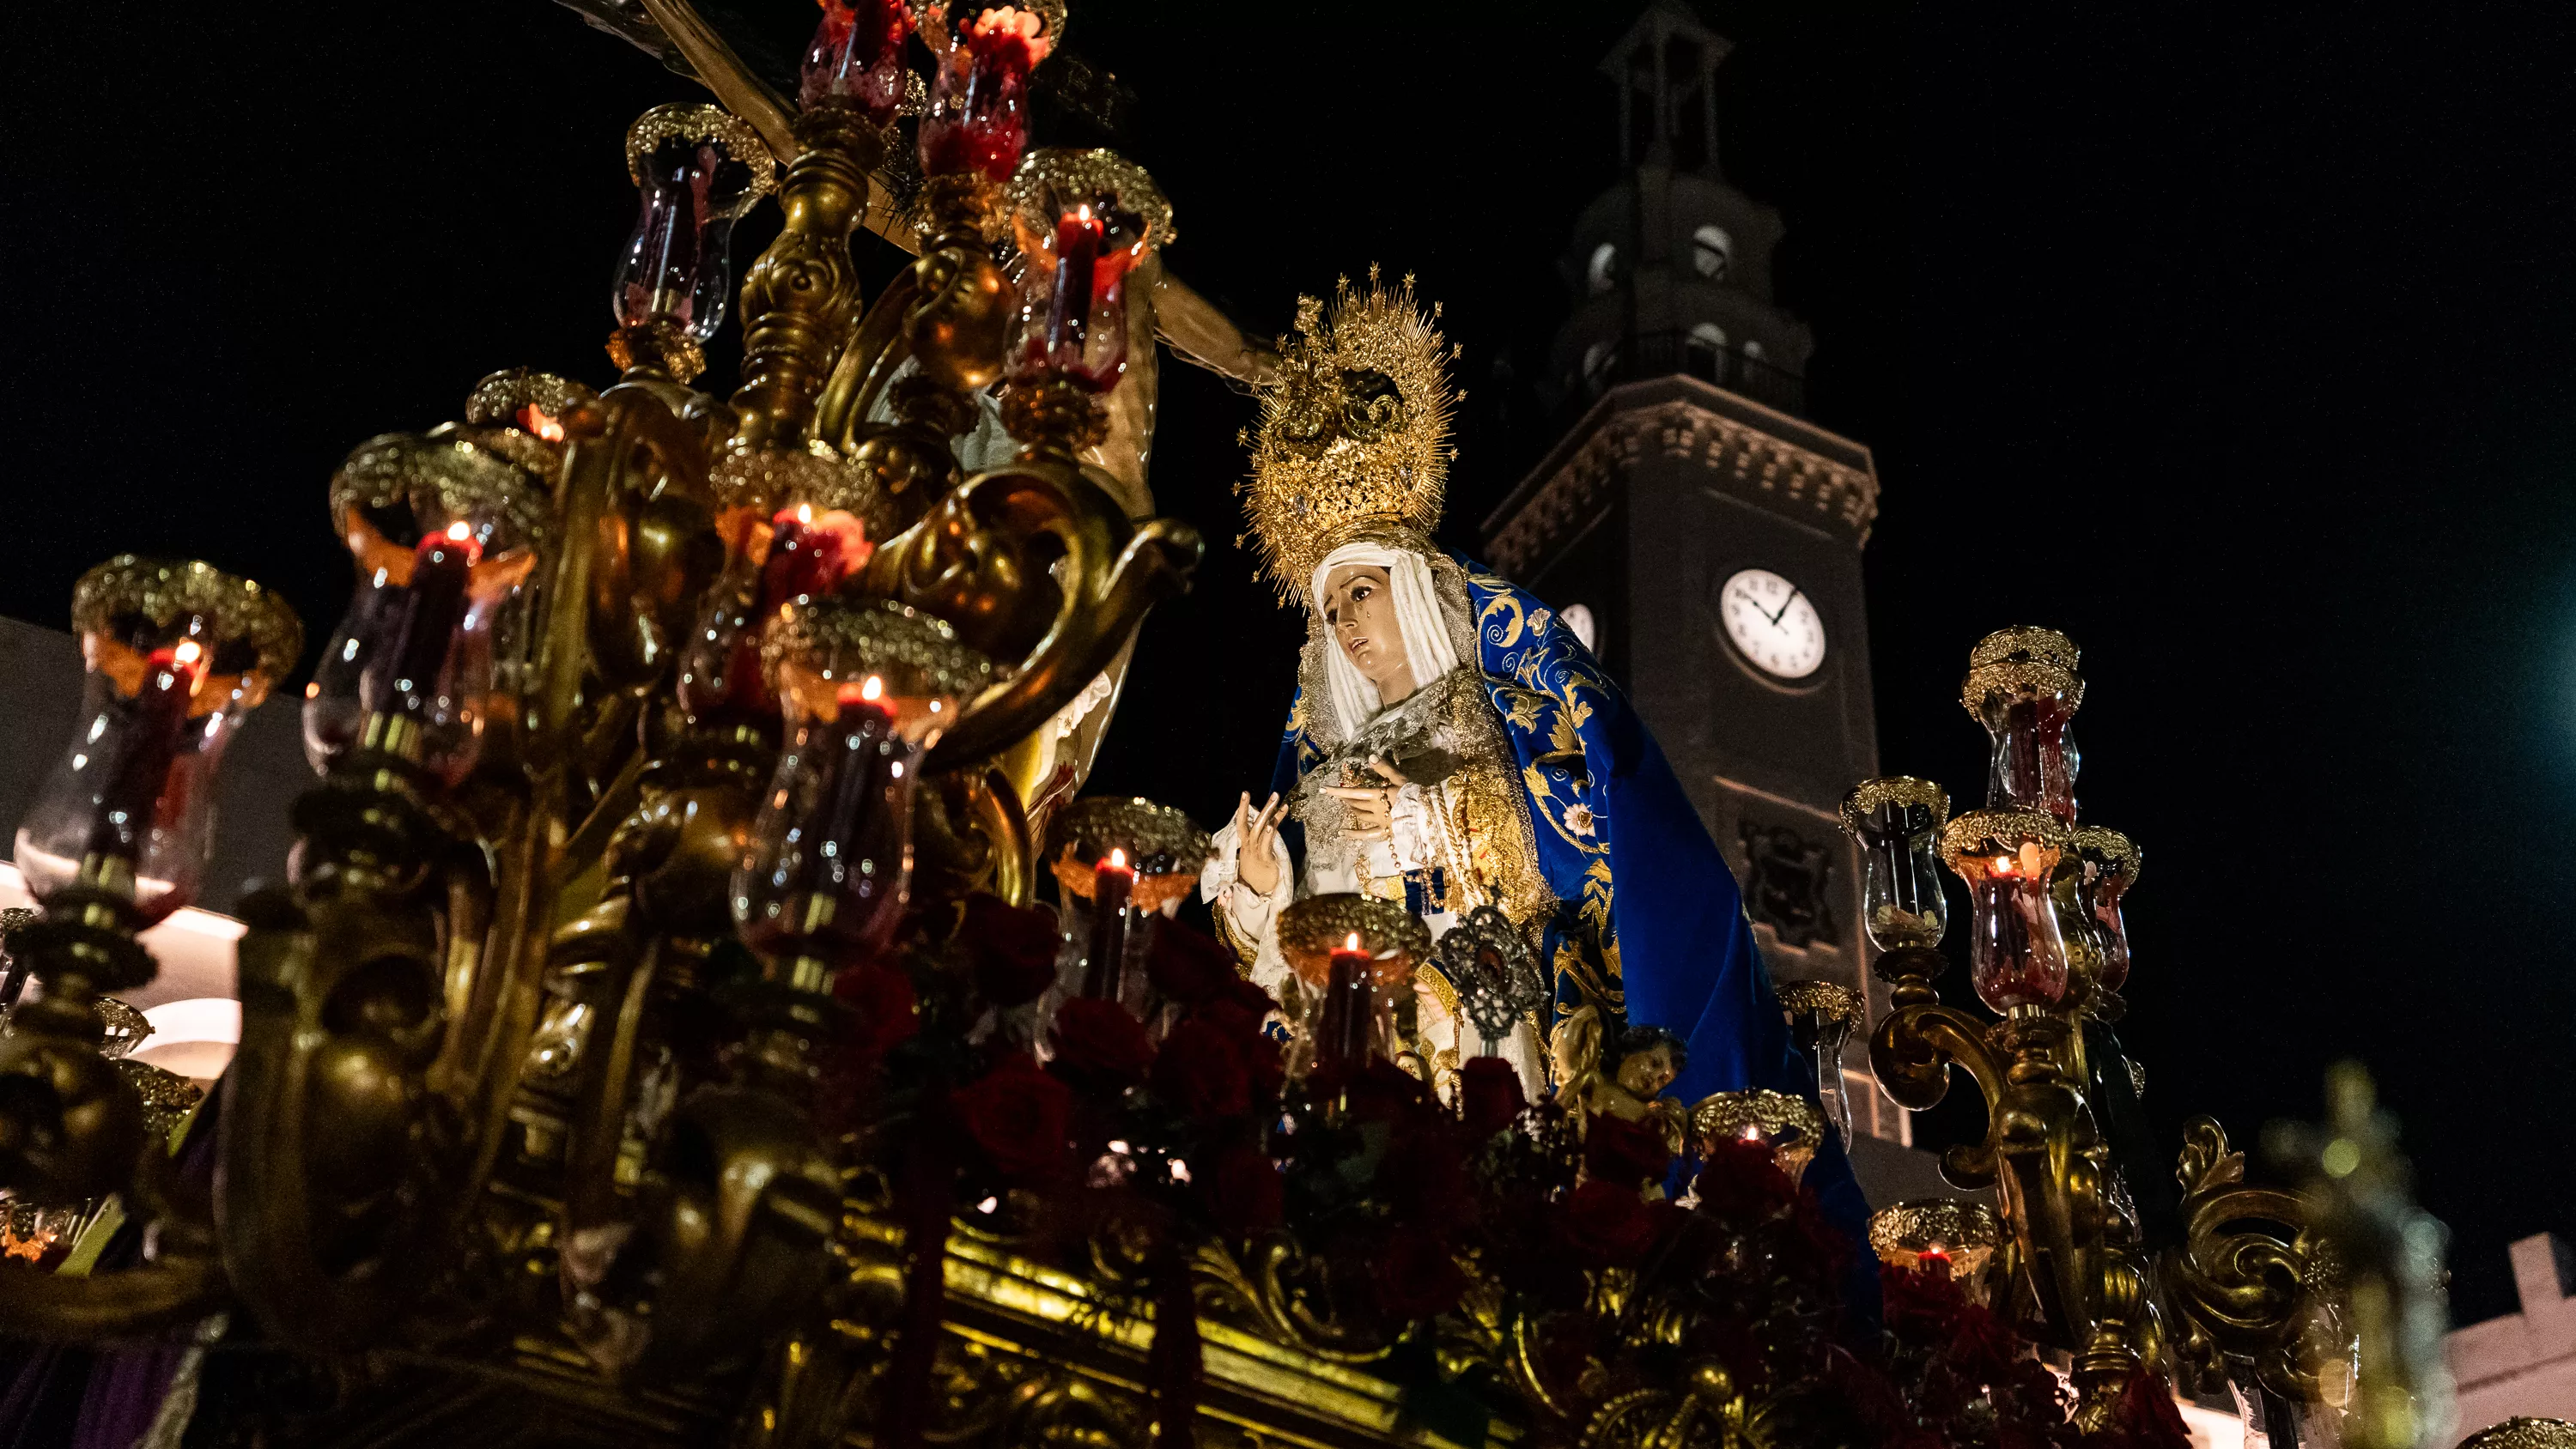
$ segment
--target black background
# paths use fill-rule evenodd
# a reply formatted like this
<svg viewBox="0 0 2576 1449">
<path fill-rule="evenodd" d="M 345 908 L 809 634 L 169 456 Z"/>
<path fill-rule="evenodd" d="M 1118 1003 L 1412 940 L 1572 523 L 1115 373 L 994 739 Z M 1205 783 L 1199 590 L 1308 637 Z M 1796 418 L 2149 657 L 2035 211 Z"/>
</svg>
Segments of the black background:
<svg viewBox="0 0 2576 1449">
<path fill-rule="evenodd" d="M 2085 816 L 2129 830 L 2146 848 L 2127 1041 L 2148 1066 L 2159 1131 L 2207 1110 L 2248 1144 L 2267 1118 L 2315 1114 L 2324 1064 L 2359 1055 L 2402 1117 L 2424 1200 L 2455 1227 L 2455 1316 L 2465 1322 L 2513 1308 L 2504 1244 L 2571 1218 L 2567 1091 L 2576 534 L 2576 288 L 2566 275 L 2576 194 L 2576 19 L 2551 7 L 2086 7 L 2080 12 L 1802 2 L 1705 10 L 1740 45 L 1722 75 L 1722 157 L 1733 181 L 1787 211 L 1783 298 L 1814 325 L 1813 416 L 1875 448 L 1885 491 L 1869 561 L 1883 765 L 1977 791 L 1982 739 L 1954 695 L 1967 644 L 2005 622 L 2053 623 L 2086 646 Z M 607 381 L 608 273 L 634 212 L 619 141 L 633 114 L 698 90 L 543 0 L 328 6 L 55 6 L 19 17 L 0 224 L 8 447 L 0 459 L 0 611 L 58 626 L 77 572 L 121 549 L 193 554 L 267 581 L 299 605 L 318 646 L 349 582 L 321 501 L 332 465 L 362 436 L 453 417 L 477 376 L 522 362 Z M 1208 6 L 1077 0 L 1068 44 L 1143 98 L 1122 145 L 1160 177 L 1179 211 L 1172 267 L 1262 333 L 1285 326 L 1294 296 L 1380 260 L 1446 303 L 1470 395 L 1450 513 L 1458 543 L 1550 439 L 1536 402 L 1494 381 L 1497 358 L 1529 377 L 1567 299 L 1559 258 L 1576 210 L 1613 177 L 1610 90 L 1592 66 L 1636 13 L 1627 3 Z M 1168 364 L 1154 489 L 1212 542 L 1195 594 L 1155 616 L 1097 786 L 1166 798 L 1211 821 L 1267 769 L 1300 628 L 1251 579 L 1231 496 L 1250 401 L 1206 373 Z M 742 0 L 778 48 L 799 46 L 815 12 L 795 0 Z M 746 263 L 774 228 L 774 209 L 745 222 L 735 254 Z M 706 382 L 722 391 L 735 359 L 730 328 Z"/>
</svg>

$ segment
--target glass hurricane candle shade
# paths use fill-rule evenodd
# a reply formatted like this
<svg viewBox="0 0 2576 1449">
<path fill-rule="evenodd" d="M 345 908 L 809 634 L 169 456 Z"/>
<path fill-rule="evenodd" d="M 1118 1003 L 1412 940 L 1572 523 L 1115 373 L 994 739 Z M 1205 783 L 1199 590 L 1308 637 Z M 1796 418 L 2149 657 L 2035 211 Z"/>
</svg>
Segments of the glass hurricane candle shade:
<svg viewBox="0 0 2576 1449">
<path fill-rule="evenodd" d="M 771 962 L 807 957 L 834 969 L 883 951 L 905 905 L 912 859 L 911 808 L 922 756 L 990 676 L 990 665 L 957 642 L 947 624 L 885 601 L 851 602 L 829 599 L 786 606 L 768 627 L 769 680 L 781 703 L 784 737 L 781 756 L 732 888 L 732 909 L 745 944 Z"/>
<path fill-rule="evenodd" d="M 1864 924 L 1871 941 L 1880 951 L 1937 947 L 1946 933 L 1947 913 L 1937 842 L 1948 815 L 1947 793 L 1932 782 L 1901 776 L 1865 780 L 1846 797 L 1841 809 L 1844 828 L 1860 846 L 1863 859 Z"/>
<path fill-rule="evenodd" d="M 1307 1020 L 1314 1040 L 1316 1066 L 1327 1069 L 1346 1068 L 1376 1055 L 1392 1055 L 1392 1014 L 1377 988 L 1375 962 L 1354 932 L 1343 946 L 1329 952 L 1323 981 L 1314 993 Z"/>
<path fill-rule="evenodd" d="M 1695 1151 L 1703 1160 L 1716 1154 L 1721 1139 L 1756 1144 L 1770 1151 L 1773 1162 L 1793 1184 L 1798 1183 L 1824 1142 L 1825 1121 L 1817 1106 L 1803 1098 L 1759 1087 L 1713 1094 L 1693 1105 L 1690 1116 L 1690 1139 Z"/>
<path fill-rule="evenodd" d="M 262 702 L 273 678 L 291 667 L 302 640 L 292 613 L 257 586 L 197 564 L 167 564 L 125 558 L 90 571 L 76 588 L 74 616 L 88 662 L 79 725 L 15 834 L 15 861 L 39 901 L 78 885 L 131 902 L 140 926 L 157 922 L 195 899 L 212 836 L 215 771 L 243 715 Z"/>
<path fill-rule="evenodd" d="M 1943 852 L 1950 868 L 1968 884 L 1972 905 L 1971 982 L 1982 1002 L 2001 1015 L 2019 1008 L 2050 1008 L 2064 999 L 2069 983 L 2069 960 L 2050 884 L 2068 845 L 2068 832 L 2052 816 L 2028 811 L 1976 811 L 1957 818 L 1944 831 Z"/>
<path fill-rule="evenodd" d="M 892 125 L 903 101 L 907 75 L 904 60 L 905 41 L 913 30 L 913 16 L 903 0 L 820 0 L 823 15 L 802 64 L 799 106 L 808 111 L 835 104 L 858 110 L 872 125 Z"/>
<path fill-rule="evenodd" d="M 919 126 L 919 152 L 925 177 L 978 172 L 997 182 L 1006 181 L 1023 158 L 1029 134 L 1027 91 L 1029 76 L 1053 44 L 1038 13 L 1006 6 L 978 11 L 964 7 L 974 17 L 952 42 L 948 36 L 925 32 L 938 54 L 927 107 Z"/>
<path fill-rule="evenodd" d="M 769 187 L 769 159 L 755 132 L 716 106 L 666 104 L 638 119 L 628 136 L 629 171 L 641 193 L 638 220 L 619 262 L 613 290 L 613 312 L 621 327 L 640 328 L 666 322 L 701 344 L 713 336 L 722 322 L 731 286 L 728 250 L 732 225 Z"/>
<path fill-rule="evenodd" d="M 762 671 L 761 643 L 764 627 L 787 603 L 828 597 L 873 552 L 863 524 L 851 513 L 799 504 L 762 519 L 756 509 L 728 510 L 719 521 L 728 543 L 726 568 L 710 590 L 681 657 L 676 694 L 692 724 L 762 723 L 777 711 Z"/>
<path fill-rule="evenodd" d="M 1060 968 L 1063 991 L 1094 999 L 1116 1000 L 1144 1020 L 1156 999 L 1147 965 L 1164 909 L 1193 890 L 1212 848 L 1208 837 L 1184 812 L 1143 799 L 1101 796 L 1078 799 L 1054 812 L 1047 829 L 1045 850 L 1063 899 Z"/>
<path fill-rule="evenodd" d="M 2141 862 L 2141 852 L 2123 833 L 2103 828 L 2087 826 L 2074 831 L 2073 848 L 2082 868 L 2075 889 L 2077 904 L 2100 952 L 2099 982 L 2103 989 L 2115 992 L 2123 987 L 2130 968 L 2130 950 L 2122 907 L 2126 891 L 2134 884 Z"/>
<path fill-rule="evenodd" d="M 1010 376 L 1017 382 L 1059 377 L 1096 393 L 1114 388 L 1125 369 L 1130 344 L 1125 283 L 1130 272 L 1170 237 L 1170 209 L 1146 173 L 1108 151 L 1047 150 L 1034 154 L 1013 181 L 1010 194 L 1012 226 L 1023 261 L 1021 305 L 1010 350 Z"/>
<path fill-rule="evenodd" d="M 1990 763 L 1987 804 L 1990 809 L 2043 810 L 2070 826 L 2078 813 L 2073 788 L 2079 759 L 2069 736 L 2069 726 L 2082 701 L 2083 681 L 2073 672 L 2079 652 L 2064 635 L 2046 629 L 2016 628 L 1992 634 L 1971 651 L 1971 667 L 1963 685 L 1962 704 L 1990 733 Z"/>
<path fill-rule="evenodd" d="M 1291 1049 L 1289 1069 L 1297 1077 L 1320 1069 L 1330 1077 L 1359 1066 L 1373 1056 L 1394 1058 L 1398 1048 L 1394 993 L 1410 986 L 1417 962 L 1428 959 L 1432 945 L 1427 927 L 1399 906 L 1354 894 L 1333 893 L 1300 900 L 1283 912 L 1277 929 L 1281 952 L 1302 989 L 1301 1025 Z"/>
<path fill-rule="evenodd" d="M 318 772 L 355 748 L 416 764 L 452 784 L 464 778 L 479 759 L 493 713 L 507 708 L 496 685 L 496 652 L 514 604 L 538 557 L 531 543 L 539 508 L 535 484 L 518 470 L 457 441 L 390 435 L 360 446 L 333 482 L 333 510 L 360 577 L 350 605 L 307 686 L 303 720 L 306 755 Z"/>
</svg>

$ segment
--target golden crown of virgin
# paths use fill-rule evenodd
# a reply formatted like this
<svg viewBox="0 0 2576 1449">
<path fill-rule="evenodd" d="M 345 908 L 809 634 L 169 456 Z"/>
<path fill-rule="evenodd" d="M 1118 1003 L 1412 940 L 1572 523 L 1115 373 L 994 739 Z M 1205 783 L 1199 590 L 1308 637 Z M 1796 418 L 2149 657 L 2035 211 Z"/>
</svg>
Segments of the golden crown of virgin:
<svg viewBox="0 0 2576 1449">
<path fill-rule="evenodd" d="M 1333 549 L 1359 538 L 1378 537 L 1426 548 L 1442 511 L 1448 465 L 1455 453 L 1448 440 L 1452 411 L 1464 394 L 1450 387 L 1446 364 L 1456 356 L 1435 326 L 1440 309 L 1421 310 L 1410 274 L 1392 291 L 1383 286 L 1373 265 L 1365 291 L 1340 278 L 1329 314 L 1317 298 L 1300 297 L 1295 337 L 1281 339 L 1280 381 L 1262 392 L 1259 428 L 1249 435 L 1253 476 L 1239 487 L 1265 572 L 1285 602 L 1307 598 L 1313 570 Z"/>
</svg>

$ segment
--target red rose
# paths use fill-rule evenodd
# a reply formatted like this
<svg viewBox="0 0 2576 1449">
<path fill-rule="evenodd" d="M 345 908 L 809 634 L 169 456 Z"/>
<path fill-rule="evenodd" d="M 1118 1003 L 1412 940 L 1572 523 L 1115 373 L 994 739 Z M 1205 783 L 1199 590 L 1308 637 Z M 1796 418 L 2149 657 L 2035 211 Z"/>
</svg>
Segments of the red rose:
<svg viewBox="0 0 2576 1449">
<path fill-rule="evenodd" d="M 1391 1134 L 1376 1175 L 1375 1186 L 1401 1220 L 1471 1216 L 1478 1206 L 1456 1134 L 1435 1118 L 1398 1125 Z"/>
<path fill-rule="evenodd" d="M 1256 1235 L 1279 1223 L 1283 1212 L 1284 1180 L 1269 1156 L 1245 1145 L 1224 1150 L 1211 1162 L 1202 1164 L 1196 1179 L 1209 1214 L 1227 1236 L 1240 1239 Z"/>
<path fill-rule="evenodd" d="M 1000 1172 L 1015 1178 L 1047 1181 L 1061 1176 L 1070 1167 L 1067 1143 L 1071 1093 L 1064 1085 L 1049 1077 L 1028 1055 L 1014 1051 L 975 1083 L 951 1093 L 951 1101 L 969 1133 Z"/>
<path fill-rule="evenodd" d="M 1168 1103 L 1191 1117 L 1209 1119 L 1240 1115 L 1250 1108 L 1250 1075 L 1239 1047 L 1217 1028 L 1199 1020 L 1184 1020 L 1172 1029 L 1155 1057 L 1151 1079 L 1154 1091 Z"/>
<path fill-rule="evenodd" d="M 1460 1102 L 1465 1129 L 1472 1138 L 1483 1139 L 1509 1128 L 1527 1106 L 1519 1074 L 1509 1061 L 1499 1057 L 1478 1056 L 1462 1064 L 1460 1079 Z"/>
<path fill-rule="evenodd" d="M 1173 919 L 1156 923 L 1146 963 L 1150 981 L 1164 997 L 1188 1006 L 1196 1006 L 1226 992 L 1234 981 L 1241 980 L 1233 952 L 1209 936 Z"/>
<path fill-rule="evenodd" d="M 916 1035 L 919 1025 L 915 993 L 909 976 L 899 969 L 865 961 L 842 970 L 835 981 L 832 995 L 851 1010 L 850 1044 L 864 1056 L 878 1056 Z"/>
<path fill-rule="evenodd" d="M 1593 1267 L 1636 1264 L 1652 1249 L 1661 1225 L 1655 1215 L 1648 1212 L 1634 1189 L 1594 1178 L 1578 1185 L 1561 1204 L 1558 1219 L 1559 1232 L 1567 1248 Z"/>
<path fill-rule="evenodd" d="M 1055 1064 L 1074 1077 L 1107 1086 L 1132 1086 L 1144 1083 L 1155 1058 L 1154 1046 L 1140 1023 L 1115 1001 L 1076 997 L 1062 1003 L 1057 1012 L 1054 1027 Z"/>
<path fill-rule="evenodd" d="M 1697 1179 L 1696 1191 L 1703 1209 L 1720 1217 L 1735 1220 L 1739 1225 L 1769 1220 L 1797 1202 L 1797 1188 L 1778 1167 L 1768 1144 L 1733 1138 L 1721 1138 L 1713 1142 Z"/>
<path fill-rule="evenodd" d="M 1672 1157 L 1661 1124 L 1652 1118 L 1631 1122 L 1606 1113 L 1592 1118 L 1588 1124 L 1584 1152 L 1586 1174 L 1595 1179 L 1615 1183 L 1633 1190 L 1664 1175 Z"/>
<path fill-rule="evenodd" d="M 1327 1096 L 1338 1088 L 1344 1095 L 1348 1118 L 1355 1123 L 1388 1122 L 1423 1113 L 1429 1102 L 1424 1084 L 1401 1068 L 1381 1058 L 1372 1058 L 1334 1075 L 1318 1071 L 1318 1094 Z"/>
<path fill-rule="evenodd" d="M 1437 1237 L 1417 1230 L 1399 1229 L 1390 1234 L 1372 1266 L 1369 1280 L 1381 1310 L 1390 1318 L 1407 1321 L 1428 1318 L 1453 1308 L 1468 1284 L 1447 1245 Z"/>
<path fill-rule="evenodd" d="M 1015 908 L 991 894 L 977 893 L 966 898 L 959 939 L 971 962 L 977 986 L 989 1004 L 999 1008 L 1016 1007 L 1036 998 L 1055 980 L 1057 972 L 1058 930 L 1052 913 L 1043 908 Z"/>
</svg>

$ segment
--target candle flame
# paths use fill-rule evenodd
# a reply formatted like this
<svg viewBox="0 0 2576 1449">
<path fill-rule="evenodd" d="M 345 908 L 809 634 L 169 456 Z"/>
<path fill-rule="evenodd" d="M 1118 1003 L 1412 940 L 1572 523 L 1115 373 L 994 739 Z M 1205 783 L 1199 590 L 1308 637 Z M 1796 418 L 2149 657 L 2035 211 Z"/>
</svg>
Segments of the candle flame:
<svg viewBox="0 0 2576 1449">
<path fill-rule="evenodd" d="M 871 675 L 864 680 L 860 689 L 860 698 L 867 701 L 873 701 L 881 697 L 885 688 L 880 677 Z"/>
<path fill-rule="evenodd" d="M 1749 1123 L 1740 1129 L 1738 1135 L 1741 1140 L 1748 1142 L 1759 1142 L 1764 1140 L 1764 1133 L 1758 1124 Z"/>
<path fill-rule="evenodd" d="M 800 525 L 811 524 L 814 516 L 811 504 L 799 504 L 795 511 L 796 519 Z"/>
<path fill-rule="evenodd" d="M 1107 859 L 1106 864 L 1113 868 L 1122 870 L 1127 868 L 1128 862 L 1123 849 L 1113 848 Z"/>
<path fill-rule="evenodd" d="M 528 404 L 519 409 L 519 420 L 524 430 L 545 441 L 552 442 L 562 442 L 567 434 L 557 419 L 535 404 Z"/>
<path fill-rule="evenodd" d="M 461 542 L 465 541 L 470 537 L 472 530 L 468 522 L 458 521 L 450 524 L 445 531 L 446 537 L 452 541 Z"/>
<path fill-rule="evenodd" d="M 175 664 L 182 666 L 195 665 L 203 655 L 203 648 L 195 640 L 183 640 L 174 647 L 173 660 Z"/>
<path fill-rule="evenodd" d="M 1998 856 L 1995 861 L 1994 870 L 1999 875 L 2007 875 L 2012 872 L 2014 864 L 2012 857 L 2008 856 Z"/>
<path fill-rule="evenodd" d="M 1348 935 L 1345 945 L 1345 950 L 1352 952 L 1359 952 L 1362 948 L 1360 933 L 1353 932 Z"/>
</svg>

